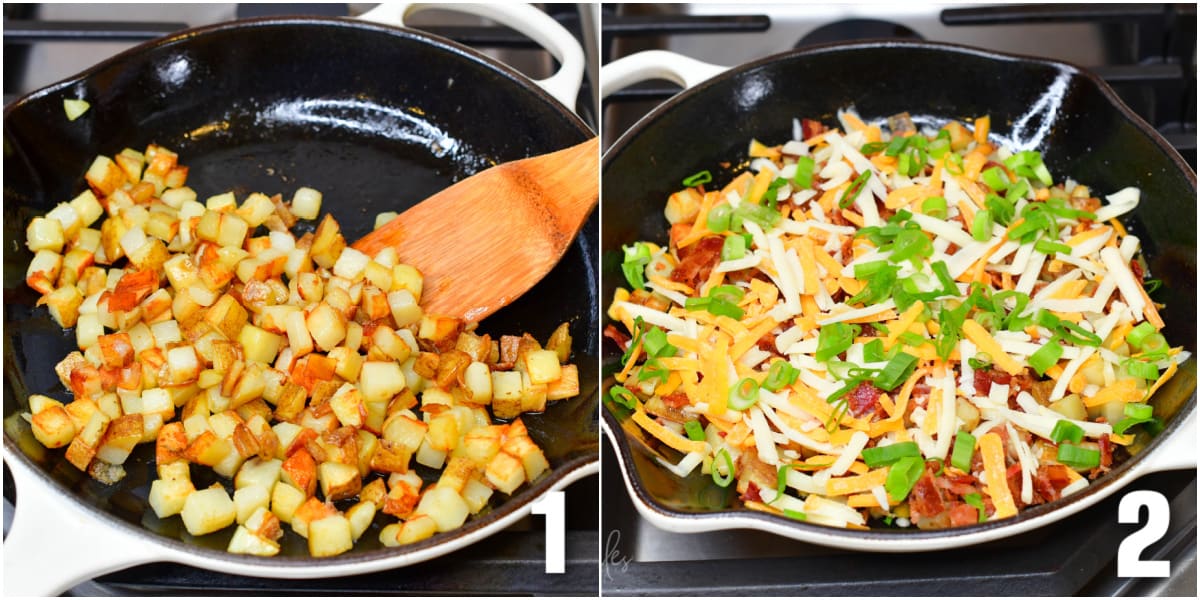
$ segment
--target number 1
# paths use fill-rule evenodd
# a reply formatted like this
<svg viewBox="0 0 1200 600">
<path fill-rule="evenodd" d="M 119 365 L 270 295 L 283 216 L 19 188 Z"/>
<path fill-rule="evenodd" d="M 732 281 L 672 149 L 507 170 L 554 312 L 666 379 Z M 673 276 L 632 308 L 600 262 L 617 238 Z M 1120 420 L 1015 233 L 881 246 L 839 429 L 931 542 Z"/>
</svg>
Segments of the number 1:
<svg viewBox="0 0 1200 600">
<path fill-rule="evenodd" d="M 545 497 L 531 504 L 531 513 L 545 515 L 545 573 L 560 574 L 565 572 L 565 494 L 561 490 L 548 493 Z"/>
</svg>

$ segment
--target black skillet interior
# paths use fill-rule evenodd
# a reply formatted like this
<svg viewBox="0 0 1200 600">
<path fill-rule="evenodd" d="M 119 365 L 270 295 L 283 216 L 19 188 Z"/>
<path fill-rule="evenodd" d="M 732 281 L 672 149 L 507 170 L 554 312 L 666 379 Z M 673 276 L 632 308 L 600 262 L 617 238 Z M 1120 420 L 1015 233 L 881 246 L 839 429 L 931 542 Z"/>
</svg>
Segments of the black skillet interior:
<svg viewBox="0 0 1200 600">
<path fill-rule="evenodd" d="M 178 151 L 200 200 L 223 191 L 281 193 L 287 198 L 300 186 L 318 188 L 349 241 L 369 232 L 379 212 L 401 211 L 456 181 L 493 164 L 569 147 L 593 135 L 583 123 L 514 71 L 450 42 L 419 33 L 348 20 L 295 18 L 258 20 L 215 26 L 137 48 L 68 82 L 43 90 L 5 109 L 4 126 L 5 432 L 55 480 L 84 502 L 124 520 L 199 546 L 224 549 L 230 531 L 191 540 L 175 517 L 159 522 L 145 501 L 153 474 L 153 445 L 143 445 L 126 466 L 130 475 L 111 488 L 89 480 L 62 459 L 62 453 L 40 450 L 17 417 L 31 392 L 70 400 L 51 368 L 74 347 L 74 333 L 57 327 L 22 280 L 31 255 L 24 245 L 24 224 L 86 188 L 83 174 L 96 154 L 114 155 L 126 146 L 142 150 L 150 141 Z M 598 459 L 597 396 L 597 217 L 594 213 L 559 265 L 532 290 L 482 323 L 480 329 L 495 336 L 529 331 L 543 342 L 559 324 L 570 321 L 582 395 L 524 419 L 544 451 L 555 470 L 510 500 L 498 493 L 490 509 L 450 536 L 471 532 L 524 504 L 572 468 Z M 363 553 L 378 546 L 377 533 L 366 533 L 354 552 L 334 560 L 361 560 L 396 550 Z M 62 99 L 78 97 L 89 101 L 92 109 L 73 123 L 64 118 Z M 289 557 L 307 557 L 304 540 L 289 532 L 283 553 Z M 419 546 L 435 545 L 446 538 L 437 535 Z M 503 277 L 503 265 L 496 265 L 496 278 Z"/>
<path fill-rule="evenodd" d="M 1130 231 L 1140 236 L 1151 274 L 1165 283 L 1154 299 L 1165 303 L 1166 338 L 1194 353 L 1196 334 L 1196 241 L 1195 176 L 1178 155 L 1117 100 L 1113 92 L 1096 77 L 1067 65 L 935 44 L 860 43 L 799 50 L 745 65 L 678 95 L 648 115 L 618 141 L 603 159 L 602 298 L 611 299 L 615 286 L 626 286 L 620 267 L 622 245 L 641 239 L 666 243 L 667 224 L 662 212 L 667 197 L 691 174 L 708 168 L 714 175 L 713 187 L 724 185 L 732 175 L 720 166 L 744 163 L 750 138 L 772 145 L 791 139 L 793 118 L 812 118 L 837 127 L 836 110 L 853 105 L 865 119 L 875 119 L 907 111 L 920 123 L 939 125 L 949 119 L 968 120 L 990 114 L 993 133 L 1025 149 L 1040 149 L 1058 181 L 1069 176 L 1092 187 L 1096 194 L 1110 194 L 1130 185 L 1142 189 L 1142 202 L 1135 214 L 1123 219 Z M 606 401 L 604 417 L 619 437 L 618 446 L 639 497 L 653 509 L 671 517 L 691 519 L 735 512 L 785 527 L 820 528 L 739 508 L 735 493 L 716 487 L 707 477 L 696 475 L 682 481 L 655 463 L 656 455 L 677 462 L 679 454 L 661 448 L 628 420 L 625 410 Z M 1191 359 L 1156 397 L 1158 415 L 1169 417 L 1194 399 L 1195 360 Z M 602 348 L 603 373 L 617 371 L 621 352 L 607 339 Z M 1054 509 L 1056 502 L 1023 512 L 1020 520 Z M 1123 472 L 1119 469 L 1084 494 L 1096 493 Z"/>
</svg>

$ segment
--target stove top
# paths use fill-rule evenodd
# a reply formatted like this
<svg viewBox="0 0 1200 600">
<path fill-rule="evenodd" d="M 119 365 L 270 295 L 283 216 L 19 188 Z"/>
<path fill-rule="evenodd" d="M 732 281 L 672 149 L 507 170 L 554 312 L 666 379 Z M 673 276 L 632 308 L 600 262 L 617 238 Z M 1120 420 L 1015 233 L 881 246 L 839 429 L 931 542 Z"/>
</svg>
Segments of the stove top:
<svg viewBox="0 0 1200 600">
<path fill-rule="evenodd" d="M 1170 530 L 1142 558 L 1170 560 L 1172 577 L 1161 579 L 1118 579 L 1115 559 L 1120 542 L 1138 527 L 1118 524 L 1117 509 L 1121 494 L 1050 527 L 996 543 L 945 552 L 896 555 L 856 553 L 822 547 L 750 530 L 677 535 L 654 527 L 637 514 L 618 470 L 603 469 L 603 590 L 612 595 L 849 595 L 853 596 L 1196 595 L 1196 472 L 1172 472 L 1146 476 L 1129 488 L 1158 491 L 1170 501 Z M 643 4 L 604 5 L 601 56 L 604 63 L 642 50 L 665 49 L 715 64 L 731 66 L 810 44 L 873 38 L 903 38 L 955 43 L 1018 54 L 1041 56 L 1078 64 L 1100 75 L 1196 168 L 1196 5 L 965 5 L 914 3 L 805 5 Z M 680 89 L 670 82 L 652 80 L 608 96 L 603 107 L 603 144 L 607 148 L 634 123 Z M 606 440 L 602 464 L 614 465 L 616 458 Z"/>
</svg>

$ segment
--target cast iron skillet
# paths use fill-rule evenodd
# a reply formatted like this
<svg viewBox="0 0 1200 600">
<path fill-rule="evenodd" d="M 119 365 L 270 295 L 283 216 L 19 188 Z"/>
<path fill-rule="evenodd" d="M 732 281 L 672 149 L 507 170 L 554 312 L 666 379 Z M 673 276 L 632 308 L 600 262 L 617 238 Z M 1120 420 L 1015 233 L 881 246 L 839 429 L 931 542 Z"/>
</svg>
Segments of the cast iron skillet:
<svg viewBox="0 0 1200 600">
<path fill-rule="evenodd" d="M 289 531 L 280 556 L 269 559 L 224 554 L 232 530 L 192 539 L 176 517 L 159 521 L 145 500 L 154 474 L 152 445 L 142 445 L 126 465 L 129 475 L 116 486 L 102 486 L 67 464 L 61 452 L 39 448 L 18 416 L 31 392 L 70 400 L 51 368 L 74 347 L 74 333 L 57 327 L 22 280 L 31 255 L 24 246 L 24 224 L 87 187 L 82 175 L 97 153 L 112 155 L 127 146 L 142 150 L 150 141 L 176 150 L 190 170 L 188 184 L 202 198 L 231 189 L 240 197 L 251 191 L 280 192 L 288 199 L 298 186 L 317 187 L 350 241 L 369 231 L 378 212 L 400 210 L 489 165 L 569 147 L 593 135 L 579 119 L 522 75 L 474 51 L 426 33 L 346 19 L 274 18 L 236 22 L 187 31 L 128 51 L 73 78 L 37 92 L 6 107 L 4 115 L 5 462 L 35 469 L 33 480 L 70 499 L 74 510 L 61 518 L 100 523 L 153 551 L 142 559 L 173 560 L 191 556 L 199 566 L 264 576 L 311 577 L 390 568 L 436 556 L 528 513 L 528 504 L 549 489 L 556 489 L 594 469 L 598 460 L 597 391 L 597 218 L 594 214 L 558 266 L 530 292 L 480 325 L 491 335 L 529 331 L 543 341 L 559 323 L 570 321 L 582 395 L 524 419 L 554 470 L 509 498 L 497 493 L 493 506 L 458 530 L 409 546 L 383 549 L 378 542 L 379 518 L 351 552 L 330 559 L 308 559 L 305 541 Z M 90 100 L 92 109 L 74 123 L 64 118 L 62 100 L 75 96 Z M 104 538 L 82 542 L 92 552 L 103 552 Z M 503 265 L 496 265 L 496 278 L 504 277 Z M 11 547 L 6 555 L 32 549 Z"/>
<path fill-rule="evenodd" d="M 1077 67 L 1055 62 L 932 43 L 868 42 L 815 47 L 781 54 L 734 68 L 671 98 L 625 133 L 603 157 L 602 298 L 610 299 L 616 285 L 627 286 L 620 270 L 621 246 L 643 238 L 666 244 L 665 200 L 687 176 L 705 168 L 714 171 L 714 186 L 722 186 L 732 178 L 717 165 L 743 163 L 750 137 L 771 145 L 791 139 L 793 118 L 808 117 L 836 126 L 836 110 L 853 104 L 864 118 L 875 119 L 908 110 L 919 123 L 937 124 L 991 114 L 993 138 L 1042 152 L 1057 181 L 1071 176 L 1105 195 L 1131 185 L 1142 189 L 1142 201 L 1135 215 L 1123 219 L 1132 233 L 1139 236 L 1153 276 L 1165 281 L 1156 298 L 1166 304 L 1164 333 L 1170 342 L 1195 353 L 1196 265 L 1195 174 L 1149 126 L 1131 112 L 1101 80 Z M 956 547 L 1008 536 L 1066 516 L 1096 502 L 1146 472 L 1168 468 L 1194 468 L 1195 358 L 1155 396 L 1156 414 L 1168 420 L 1166 430 L 1137 455 L 1074 496 L 1027 510 L 1013 519 L 942 531 L 891 530 L 853 531 L 814 525 L 742 508 L 735 492 L 715 486 L 708 477 L 696 474 L 683 481 L 656 463 L 656 455 L 677 463 L 679 455 L 660 446 L 627 418 L 629 412 L 607 401 L 603 419 L 636 506 L 656 526 L 681 532 L 736 528 L 760 529 L 810 542 L 856 550 L 901 552 Z M 629 56 L 630 63 L 605 71 L 605 85 L 625 85 L 648 74 L 690 85 L 714 69 L 674 55 L 656 56 Z M 621 352 L 607 339 L 601 348 L 605 374 L 618 370 Z"/>
</svg>

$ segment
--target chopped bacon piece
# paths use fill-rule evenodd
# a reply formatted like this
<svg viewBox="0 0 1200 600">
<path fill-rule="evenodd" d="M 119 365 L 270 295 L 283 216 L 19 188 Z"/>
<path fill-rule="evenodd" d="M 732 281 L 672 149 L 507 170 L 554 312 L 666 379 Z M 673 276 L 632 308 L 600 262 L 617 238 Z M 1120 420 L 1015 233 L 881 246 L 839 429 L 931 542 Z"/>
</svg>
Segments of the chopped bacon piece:
<svg viewBox="0 0 1200 600">
<path fill-rule="evenodd" d="M 829 128 L 819 121 L 807 118 L 803 118 L 801 121 L 802 135 L 804 140 L 807 140 L 828 130 Z"/>
<path fill-rule="evenodd" d="M 992 383 L 1004 385 L 1010 384 L 1012 380 L 1012 376 L 1001 370 L 989 368 L 974 370 L 974 381 L 977 395 L 986 395 L 990 393 Z"/>
<path fill-rule="evenodd" d="M 662 401 L 669 407 L 676 410 L 680 410 L 684 407 L 689 405 L 689 400 L 685 392 L 675 392 L 661 397 Z"/>
<path fill-rule="evenodd" d="M 867 382 L 862 382 L 847 395 L 848 407 L 851 414 L 856 417 L 860 417 L 877 411 L 881 408 L 879 401 L 882 390 Z"/>
<path fill-rule="evenodd" d="M 949 512 L 949 518 L 952 527 L 959 527 L 973 524 L 978 522 L 978 510 L 974 507 L 965 503 L 954 503 Z"/>
<path fill-rule="evenodd" d="M 923 517 L 934 517 L 941 513 L 945 510 L 945 505 L 942 497 L 928 470 L 915 484 L 908 497 L 909 506 L 914 520 Z"/>
<path fill-rule="evenodd" d="M 1034 489 L 1045 501 L 1053 501 L 1061 497 L 1061 490 L 1070 484 L 1069 466 L 1055 464 L 1047 464 L 1039 467 L 1033 480 Z"/>
<path fill-rule="evenodd" d="M 627 350 L 631 339 L 628 335 L 616 328 L 613 324 L 609 324 L 605 328 L 602 335 L 614 341 L 622 351 Z"/>
<path fill-rule="evenodd" d="M 1142 281 L 1145 277 L 1143 268 L 1139 260 L 1131 260 L 1129 264 L 1131 270 L 1133 275 L 1138 281 Z"/>
<path fill-rule="evenodd" d="M 720 255 L 724 242 L 721 236 L 709 236 L 701 239 L 695 244 L 679 250 L 681 261 L 671 275 L 671 280 L 683 283 L 694 288 L 707 279 L 712 270 L 720 261 Z"/>
<path fill-rule="evenodd" d="M 754 482 L 750 482 L 747 487 L 746 491 L 742 495 L 742 500 L 745 501 L 761 502 L 763 501 L 760 495 L 758 486 Z"/>
<path fill-rule="evenodd" d="M 126 311 L 131 310 L 152 293 L 159 288 L 159 276 L 156 270 L 149 269 L 125 273 L 117 283 L 112 295 L 108 296 L 108 307 L 110 311 Z"/>
</svg>

